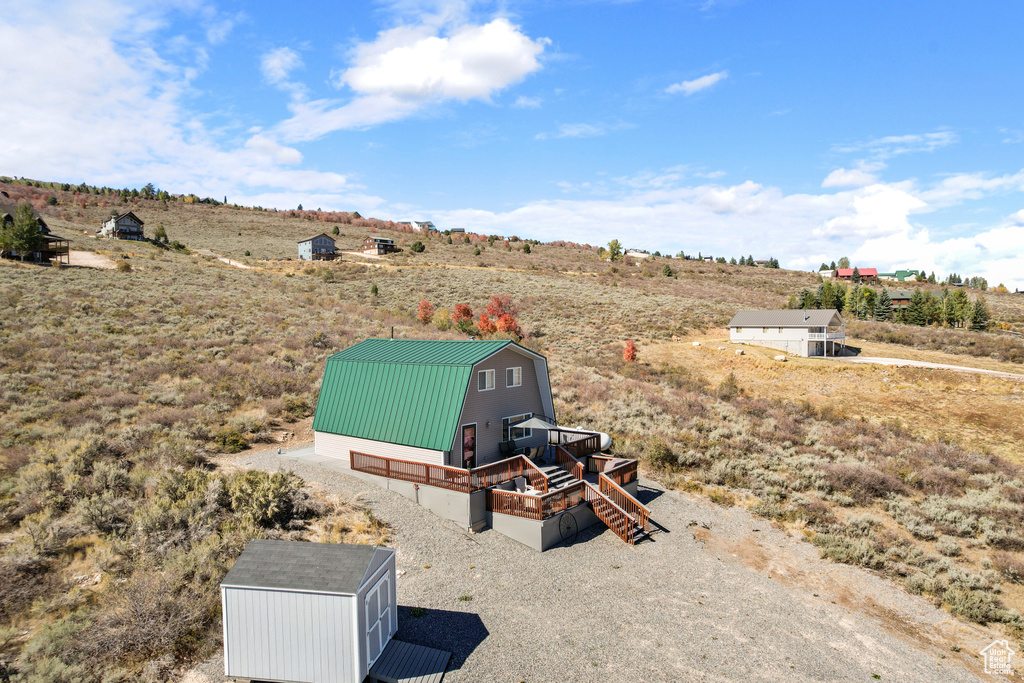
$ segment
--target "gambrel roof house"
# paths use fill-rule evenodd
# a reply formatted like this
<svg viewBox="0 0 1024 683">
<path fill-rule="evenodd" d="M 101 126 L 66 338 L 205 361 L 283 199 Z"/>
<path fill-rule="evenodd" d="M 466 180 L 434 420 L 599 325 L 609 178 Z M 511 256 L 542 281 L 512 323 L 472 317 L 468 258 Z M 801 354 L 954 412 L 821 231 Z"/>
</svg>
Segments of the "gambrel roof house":
<svg viewBox="0 0 1024 683">
<path fill-rule="evenodd" d="M 347 463 L 352 450 L 425 463 L 460 467 L 480 465 L 501 459 L 499 443 L 510 440 L 508 423 L 536 415 L 553 416 L 554 411 L 545 358 L 509 340 L 459 340 L 453 341 L 369 339 L 328 358 L 313 424 L 317 454 L 332 455 Z"/>
<path fill-rule="evenodd" d="M 298 242 L 298 256 L 299 260 L 330 260 L 334 258 L 335 254 L 335 240 L 330 236 L 325 233 L 320 234 L 302 241 Z"/>
<path fill-rule="evenodd" d="M 731 342 L 741 343 L 778 349 L 795 355 L 810 356 L 838 355 L 845 347 L 845 323 L 836 309 L 787 309 L 783 310 L 758 311 L 750 310 L 737 312 L 729 323 Z"/>
<path fill-rule="evenodd" d="M 546 358 L 509 340 L 417 340 L 367 339 L 327 359 L 312 428 L 315 436 L 314 457 L 383 487 L 393 490 L 442 516 L 476 531 L 489 526 L 539 551 L 575 536 L 575 530 L 601 522 L 630 545 L 647 535 L 650 510 L 634 497 L 637 492 L 637 461 L 601 455 L 602 433 L 556 426 Z"/>
</svg>

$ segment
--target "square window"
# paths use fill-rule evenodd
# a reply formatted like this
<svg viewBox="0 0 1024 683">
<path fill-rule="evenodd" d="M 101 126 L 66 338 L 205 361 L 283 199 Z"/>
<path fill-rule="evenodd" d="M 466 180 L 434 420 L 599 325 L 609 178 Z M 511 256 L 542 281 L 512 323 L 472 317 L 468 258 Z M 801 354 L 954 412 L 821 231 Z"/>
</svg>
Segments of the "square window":
<svg viewBox="0 0 1024 683">
<path fill-rule="evenodd" d="M 519 422 L 530 418 L 534 415 L 531 413 L 527 413 L 502 419 L 502 437 L 503 441 L 523 439 L 532 437 L 532 428 L 526 428 L 508 427 L 512 423 Z"/>
<path fill-rule="evenodd" d="M 495 371 L 492 369 L 478 372 L 478 391 L 488 391 L 494 389 L 495 379 Z"/>
<path fill-rule="evenodd" d="M 506 369 L 506 387 L 519 387 L 522 383 L 522 371 L 521 367 L 512 367 Z"/>
</svg>

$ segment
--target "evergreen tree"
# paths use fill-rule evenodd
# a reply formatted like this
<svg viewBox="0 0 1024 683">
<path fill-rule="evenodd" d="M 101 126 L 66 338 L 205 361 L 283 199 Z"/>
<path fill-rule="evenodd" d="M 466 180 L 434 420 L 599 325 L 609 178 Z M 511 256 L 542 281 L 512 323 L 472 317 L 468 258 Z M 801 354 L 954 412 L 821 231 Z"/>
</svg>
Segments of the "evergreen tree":
<svg viewBox="0 0 1024 683">
<path fill-rule="evenodd" d="M 885 287 L 883 286 L 881 294 L 877 297 L 874 310 L 874 317 L 876 321 L 890 321 L 892 318 L 892 301 Z"/>
<path fill-rule="evenodd" d="M 936 277 L 934 271 L 929 275 L 929 276 L 927 280 L 929 283 L 934 284 L 936 283 Z"/>
<path fill-rule="evenodd" d="M 971 312 L 970 325 L 970 329 L 976 331 L 983 331 L 987 329 L 990 321 L 990 316 L 983 296 L 978 296 L 973 305 Z"/>
<path fill-rule="evenodd" d="M 799 308 L 804 309 L 811 309 L 816 308 L 815 296 L 809 289 L 803 289 L 800 293 L 800 299 Z"/>
<path fill-rule="evenodd" d="M 858 308 L 860 301 L 860 285 L 854 284 L 847 292 L 844 309 L 844 314 L 848 317 L 856 317 L 858 314 Z"/>
<path fill-rule="evenodd" d="M 828 264 L 823 262 L 819 268 L 819 272 L 824 271 L 829 269 L 829 268 Z"/>
<path fill-rule="evenodd" d="M 734 257 L 732 257 L 729 262 L 732 265 L 737 265 L 737 259 Z"/>
<path fill-rule="evenodd" d="M 940 321 L 942 316 L 941 306 L 942 304 L 941 299 L 929 292 L 925 294 L 926 324 L 931 324 Z"/>
<path fill-rule="evenodd" d="M 846 298 L 847 292 L 845 287 L 835 284 L 833 286 L 834 300 L 834 304 L 833 308 L 838 311 L 842 311 L 844 309 L 846 302 Z"/>
<path fill-rule="evenodd" d="M 837 268 L 836 262 L 834 261 L 832 261 L 829 267 L 830 270 L 836 270 Z"/>
<path fill-rule="evenodd" d="M 26 254 L 38 250 L 40 242 L 40 236 L 39 227 L 32 208 L 28 203 L 18 204 L 12 223 L 0 225 L 0 251 L 17 251 L 23 262 Z"/>
<path fill-rule="evenodd" d="M 851 279 L 855 283 L 861 283 L 861 276 L 858 268 L 854 266 Z"/>
<path fill-rule="evenodd" d="M 820 304 L 821 308 L 826 309 L 836 309 L 836 287 L 830 282 L 824 282 L 818 289 Z"/>
<path fill-rule="evenodd" d="M 971 320 L 971 304 L 966 291 L 961 288 L 956 288 L 950 295 L 952 310 L 953 322 L 956 327 L 965 327 Z"/>
<path fill-rule="evenodd" d="M 926 325 L 926 302 L 924 294 L 921 289 L 916 289 L 910 299 L 906 313 L 906 320 L 908 324 L 922 326 Z"/>
<path fill-rule="evenodd" d="M 747 260 L 747 265 L 750 266 L 754 266 L 755 262 L 752 255 L 748 255 Z"/>
</svg>

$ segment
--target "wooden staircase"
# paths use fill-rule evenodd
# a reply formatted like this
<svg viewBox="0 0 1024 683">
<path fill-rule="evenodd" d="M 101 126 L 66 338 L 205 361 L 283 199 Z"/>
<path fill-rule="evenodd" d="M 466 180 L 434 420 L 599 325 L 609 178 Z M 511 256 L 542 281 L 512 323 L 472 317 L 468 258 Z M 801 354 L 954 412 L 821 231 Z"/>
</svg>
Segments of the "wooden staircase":
<svg viewBox="0 0 1024 683">
<path fill-rule="evenodd" d="M 542 468 L 547 476 L 547 469 L 560 469 L 562 485 L 581 480 L 584 484 L 585 500 L 601 521 L 625 542 L 632 545 L 649 536 L 650 529 L 649 522 L 650 510 L 603 473 L 598 473 L 598 485 L 585 481 L 586 471 L 584 464 L 562 447 L 556 447 L 557 468 Z"/>
</svg>

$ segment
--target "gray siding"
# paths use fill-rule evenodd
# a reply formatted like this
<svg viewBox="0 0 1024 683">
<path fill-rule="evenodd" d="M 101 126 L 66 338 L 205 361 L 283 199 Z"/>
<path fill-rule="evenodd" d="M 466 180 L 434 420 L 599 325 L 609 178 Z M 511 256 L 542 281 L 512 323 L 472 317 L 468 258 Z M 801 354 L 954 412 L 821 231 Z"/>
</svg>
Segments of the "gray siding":
<svg viewBox="0 0 1024 683">
<path fill-rule="evenodd" d="M 473 372 L 460 419 L 458 431 L 453 442 L 451 460 L 454 465 L 460 465 L 462 456 L 461 431 L 462 425 L 477 423 L 477 466 L 503 459 L 497 446 L 502 440 L 502 418 L 528 413 L 539 415 L 546 413 L 540 391 L 549 392 L 545 376 L 544 387 L 538 380 L 538 374 L 534 360 L 510 348 L 506 348 L 476 365 Z M 495 369 L 495 389 L 488 391 L 479 392 L 477 382 L 478 372 L 487 369 Z M 506 387 L 506 369 L 511 367 L 522 367 L 522 386 L 510 388 Z M 517 445 L 543 445 L 546 441 L 546 433 L 535 429 L 532 439 L 517 441 Z M 485 426 L 489 420 L 490 427 Z"/>
<path fill-rule="evenodd" d="M 298 258 L 301 260 L 312 260 L 312 241 L 307 241 L 298 244 Z"/>
<path fill-rule="evenodd" d="M 284 681 L 336 683 L 360 682 L 355 657 L 354 640 L 360 636 L 365 641 L 365 634 L 356 635 L 352 614 L 353 596 L 332 595 L 260 589 L 223 587 L 222 592 L 224 619 L 225 673 L 229 677 Z"/>
</svg>

